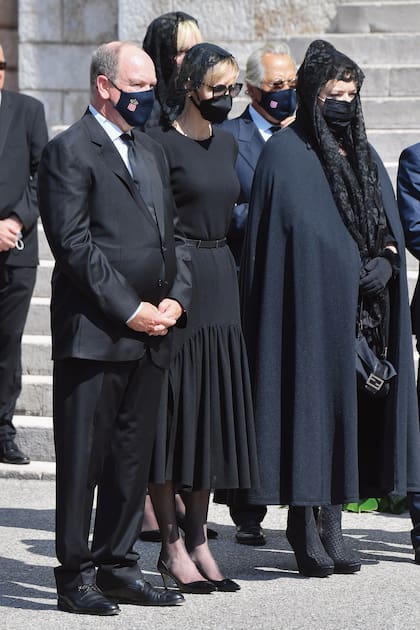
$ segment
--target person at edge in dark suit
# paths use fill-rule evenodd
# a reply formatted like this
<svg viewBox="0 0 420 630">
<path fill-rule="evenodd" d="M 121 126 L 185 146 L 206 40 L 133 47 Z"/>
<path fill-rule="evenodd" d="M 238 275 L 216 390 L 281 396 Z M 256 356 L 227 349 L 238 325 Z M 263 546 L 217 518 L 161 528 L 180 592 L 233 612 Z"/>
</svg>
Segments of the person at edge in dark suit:
<svg viewBox="0 0 420 630">
<path fill-rule="evenodd" d="M 416 259 L 420 261 L 420 142 L 406 148 L 400 155 L 397 182 L 397 195 L 400 217 L 404 230 L 406 246 L 409 251 Z M 415 554 L 415 562 L 420 565 L 420 493 L 408 493 L 408 504 L 413 526 L 411 533 L 411 539 Z M 411 306 L 412 322 L 412 327 L 416 340 L 417 350 L 420 351 L 420 279 L 418 278 Z M 420 410 L 420 365 L 417 380 L 417 397 Z"/>
<path fill-rule="evenodd" d="M 286 43 L 273 44 L 269 43 L 251 53 L 247 61 L 245 79 L 251 102 L 239 117 L 225 121 L 221 126 L 235 137 L 239 148 L 236 164 L 236 170 L 241 186 L 238 202 L 234 209 L 232 221 L 228 235 L 228 242 L 239 269 L 248 211 L 252 182 L 257 162 L 265 143 L 277 131 L 294 121 L 296 106 L 296 66 Z M 249 505 L 242 491 L 238 490 L 229 493 L 227 499 L 232 519 L 236 525 L 235 542 L 248 545 L 264 545 L 266 541 L 261 525 L 267 511 L 266 505 Z M 223 500 L 223 493 L 216 492 L 215 501 Z"/>
<path fill-rule="evenodd" d="M 180 593 L 155 589 L 143 579 L 134 547 L 141 522 L 163 374 L 169 358 L 171 327 L 183 324 L 190 293 L 190 258 L 181 234 L 174 235 L 174 203 L 170 192 L 168 167 L 162 148 L 139 130 L 153 107 L 153 89 L 156 79 L 152 60 L 139 46 L 128 42 L 113 42 L 101 46 L 93 53 L 91 65 L 91 103 L 84 117 L 50 142 L 42 155 L 39 172 L 40 213 L 56 263 L 52 281 L 52 341 L 54 365 L 53 412 L 57 467 L 56 546 L 59 565 L 55 570 L 59 609 L 74 613 L 111 615 L 119 613 L 118 603 L 165 606 L 183 602 Z M 95 486 L 97 490 L 96 516 L 91 547 L 88 540 Z"/>
<path fill-rule="evenodd" d="M 36 189 L 38 164 L 42 150 L 48 139 L 44 108 L 41 102 L 27 95 L 4 90 L 6 63 L 3 49 L 0 44 L 0 323 L 0 462 L 11 464 L 29 464 L 30 458 L 19 449 L 15 442 L 16 430 L 12 422 L 17 400 L 21 390 L 22 369 L 21 364 L 21 341 L 36 277 L 36 269 L 38 262 L 38 248 L 37 229 L 38 209 Z"/>
</svg>

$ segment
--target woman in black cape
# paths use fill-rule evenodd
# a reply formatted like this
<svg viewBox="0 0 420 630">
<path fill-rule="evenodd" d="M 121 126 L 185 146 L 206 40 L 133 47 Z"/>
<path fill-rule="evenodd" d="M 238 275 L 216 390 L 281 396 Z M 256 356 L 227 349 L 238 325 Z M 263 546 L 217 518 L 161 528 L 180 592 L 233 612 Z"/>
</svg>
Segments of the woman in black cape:
<svg viewBox="0 0 420 630">
<path fill-rule="evenodd" d="M 341 531 L 341 504 L 369 496 L 402 495 L 420 489 L 420 440 L 414 376 L 403 239 L 392 186 L 381 161 L 367 141 L 359 95 L 364 76 L 359 67 L 327 42 L 320 40 L 311 43 L 298 73 L 298 107 L 296 123 L 274 136 L 265 146 L 255 174 L 241 282 L 243 325 L 249 355 L 262 487 L 249 493 L 249 501 L 256 504 L 289 504 L 287 535 L 302 574 L 323 577 L 334 572 L 351 573 L 361 569 L 358 555 L 346 549 Z M 377 355 L 390 361 L 397 371 L 388 395 L 379 399 L 357 389 L 355 366 L 356 323 L 360 319 L 365 338 Z"/>
</svg>

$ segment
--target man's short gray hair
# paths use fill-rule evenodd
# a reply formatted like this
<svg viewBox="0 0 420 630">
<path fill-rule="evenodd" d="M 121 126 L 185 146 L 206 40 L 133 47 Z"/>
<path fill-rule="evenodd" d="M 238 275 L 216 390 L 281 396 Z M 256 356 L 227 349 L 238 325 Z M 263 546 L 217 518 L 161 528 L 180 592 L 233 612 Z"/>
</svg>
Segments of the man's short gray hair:
<svg viewBox="0 0 420 630">
<path fill-rule="evenodd" d="M 95 50 L 92 56 L 90 70 L 90 87 L 92 96 L 96 95 L 96 78 L 100 75 L 104 75 L 109 78 L 112 82 L 116 81 L 118 73 L 119 54 L 122 46 L 122 42 L 114 42 L 111 44 L 103 44 Z"/>
<path fill-rule="evenodd" d="M 287 55 L 291 58 L 290 47 L 284 42 L 280 42 L 278 43 L 268 43 L 252 52 L 247 61 L 246 68 L 245 81 L 251 85 L 256 87 L 260 87 L 264 77 L 265 71 L 262 62 L 263 57 L 268 53 L 278 55 Z"/>
</svg>

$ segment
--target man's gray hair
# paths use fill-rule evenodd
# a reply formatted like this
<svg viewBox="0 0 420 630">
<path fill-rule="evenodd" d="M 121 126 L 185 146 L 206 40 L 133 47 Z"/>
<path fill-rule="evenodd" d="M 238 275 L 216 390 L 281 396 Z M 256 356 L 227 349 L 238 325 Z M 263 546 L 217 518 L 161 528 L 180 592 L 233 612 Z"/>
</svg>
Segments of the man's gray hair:
<svg viewBox="0 0 420 630">
<path fill-rule="evenodd" d="M 264 77 L 265 71 L 262 61 L 264 55 L 268 53 L 278 55 L 287 55 L 291 58 L 290 47 L 284 42 L 280 42 L 278 43 L 268 43 L 252 52 L 247 60 L 246 67 L 245 81 L 251 85 L 256 87 L 260 87 Z"/>
<path fill-rule="evenodd" d="M 122 42 L 114 42 L 111 44 L 103 44 L 95 50 L 92 56 L 90 70 L 90 87 L 92 96 L 96 95 L 96 78 L 100 75 L 104 75 L 109 78 L 112 82 L 116 81 L 118 73 L 119 54 L 122 46 Z"/>
</svg>

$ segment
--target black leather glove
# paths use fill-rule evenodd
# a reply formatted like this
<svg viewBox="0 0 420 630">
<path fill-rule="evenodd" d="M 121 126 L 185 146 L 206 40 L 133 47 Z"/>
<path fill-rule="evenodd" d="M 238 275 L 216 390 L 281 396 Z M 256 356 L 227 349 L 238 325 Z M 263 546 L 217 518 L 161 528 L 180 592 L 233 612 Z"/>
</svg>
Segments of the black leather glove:
<svg viewBox="0 0 420 630">
<path fill-rule="evenodd" d="M 375 295 L 385 288 L 392 275 L 393 270 L 390 262 L 386 258 L 379 256 L 372 259 L 365 265 L 360 282 L 360 291 L 362 295 Z"/>
</svg>

